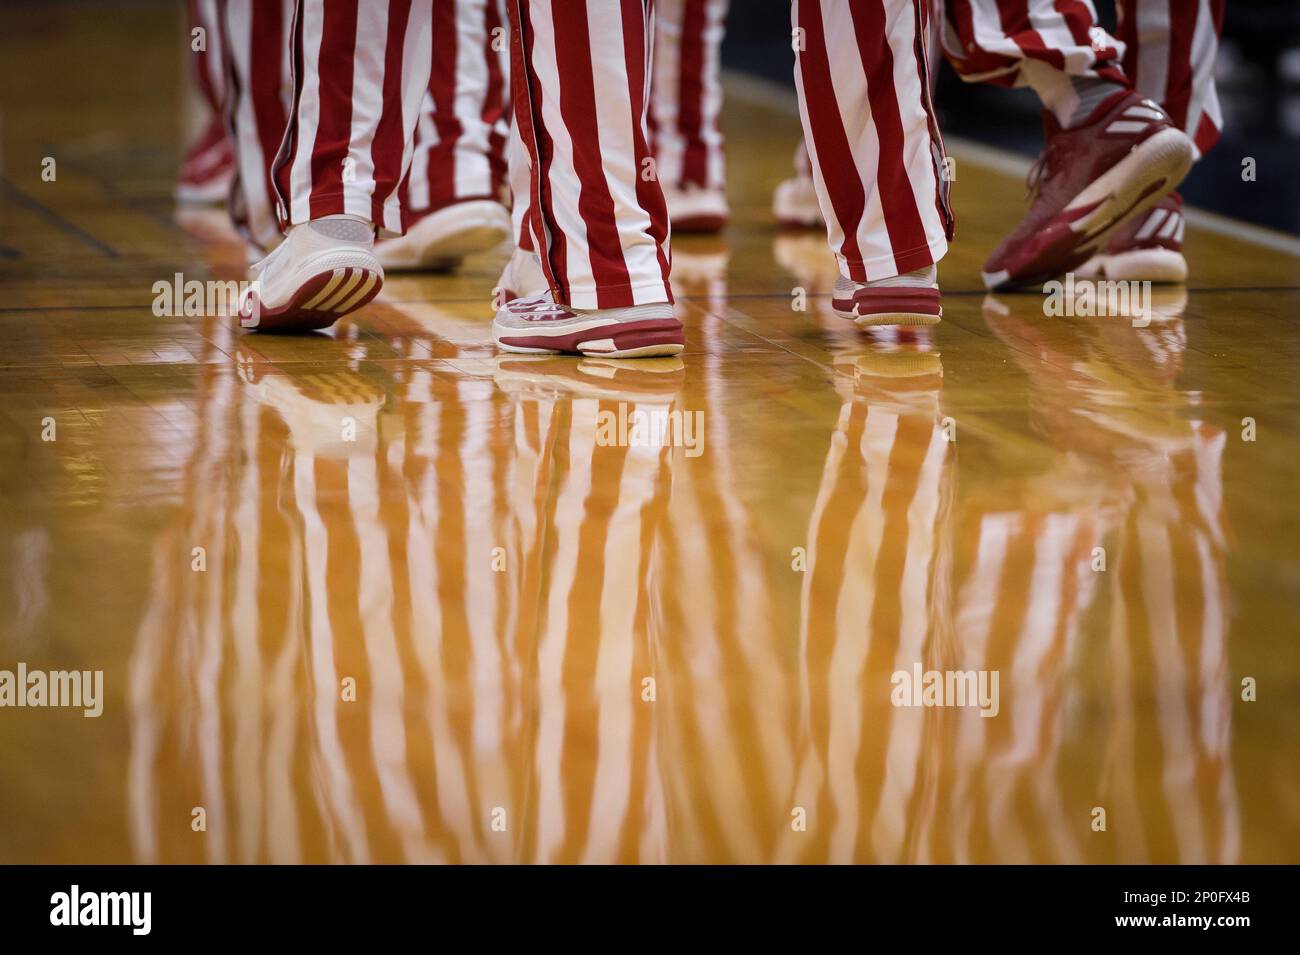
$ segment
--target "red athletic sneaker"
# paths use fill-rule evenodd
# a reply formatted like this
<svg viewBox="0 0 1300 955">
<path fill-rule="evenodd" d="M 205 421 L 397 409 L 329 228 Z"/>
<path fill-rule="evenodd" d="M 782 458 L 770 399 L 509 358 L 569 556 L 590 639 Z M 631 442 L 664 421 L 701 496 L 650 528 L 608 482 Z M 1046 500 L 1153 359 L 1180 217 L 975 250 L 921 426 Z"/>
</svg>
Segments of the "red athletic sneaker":
<svg viewBox="0 0 1300 955">
<path fill-rule="evenodd" d="M 197 204 L 218 203 L 225 200 L 234 171 L 234 154 L 232 145 L 223 124 L 219 118 L 214 118 L 201 136 L 188 150 L 180 170 L 174 192 L 175 198 L 180 202 Z"/>
<path fill-rule="evenodd" d="M 1114 280 L 1180 283 L 1186 279 L 1187 264 L 1182 252 L 1182 241 L 1184 232 L 1183 199 L 1175 192 L 1165 197 L 1146 213 L 1129 220 L 1114 233 L 1103 252 L 1095 255 L 1078 270 L 1078 276 L 1088 278 L 1105 278 Z"/>
<path fill-rule="evenodd" d="M 1064 130 L 1049 111 L 1044 113 L 1046 148 L 1031 171 L 1028 184 L 1035 195 L 1028 214 L 987 260 L 982 274 L 986 286 L 992 290 L 1034 286 L 1081 266 L 1123 223 L 1147 210 L 1180 183 L 1192 163 L 1193 145 L 1157 104 L 1132 92 L 1114 95 L 1098 108 L 1089 122 Z"/>
<path fill-rule="evenodd" d="M 520 353 L 563 353 L 627 358 L 677 355 L 684 349 L 684 332 L 669 303 L 591 310 L 576 310 L 553 301 L 551 291 L 539 295 L 515 299 L 500 307 L 493 322 L 493 337 L 501 351 Z"/>
</svg>

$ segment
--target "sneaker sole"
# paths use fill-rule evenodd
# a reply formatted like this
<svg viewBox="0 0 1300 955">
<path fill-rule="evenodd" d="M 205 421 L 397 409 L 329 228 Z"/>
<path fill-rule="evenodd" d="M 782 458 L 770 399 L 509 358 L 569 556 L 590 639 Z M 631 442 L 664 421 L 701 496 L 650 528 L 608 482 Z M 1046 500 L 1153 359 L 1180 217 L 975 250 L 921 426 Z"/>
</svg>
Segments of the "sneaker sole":
<svg viewBox="0 0 1300 955">
<path fill-rule="evenodd" d="M 435 212 L 414 223 L 403 237 L 383 241 L 376 245 L 375 253 L 384 269 L 397 271 L 440 270 L 454 268 L 467 256 L 493 249 L 511 236 L 510 212 L 498 202 L 491 200 L 476 200 L 458 204 Z"/>
<path fill-rule="evenodd" d="M 832 298 L 831 306 L 834 314 L 841 318 L 852 321 L 860 327 L 934 325 L 941 322 L 943 313 L 940 304 L 940 292 L 936 289 L 910 289 L 906 287 L 886 287 L 873 290 L 870 295 L 876 299 L 875 309 L 864 314 L 860 311 L 861 301 L 846 309 L 849 300 Z"/>
<path fill-rule="evenodd" d="M 1149 209 L 1177 187 L 1190 169 L 1193 151 L 1191 140 L 1179 130 L 1167 127 L 1139 143 L 1116 165 L 1090 184 L 1038 233 L 1019 260 L 1008 269 L 981 273 L 984 284 L 989 290 L 1002 290 L 1040 285 L 1084 264 L 1118 227 Z"/>
<path fill-rule="evenodd" d="M 339 267 L 316 274 L 301 285 L 286 304 L 275 308 L 268 308 L 261 304 L 257 289 L 250 290 L 248 299 L 241 311 L 241 326 L 247 329 L 266 332 L 318 330 L 329 327 L 342 317 L 365 306 L 378 294 L 383 284 L 383 271 L 354 265 L 354 267 Z"/>
<path fill-rule="evenodd" d="M 558 329 L 552 334 L 521 335 L 518 329 L 501 328 L 494 321 L 493 336 L 498 347 L 503 351 L 522 354 L 576 354 L 618 358 L 670 356 L 680 354 L 684 348 L 684 330 L 679 320 L 670 318 L 627 322 L 593 321 L 576 328 L 571 325 L 566 329 Z"/>
<path fill-rule="evenodd" d="M 1186 260 L 1180 252 L 1162 248 L 1136 249 L 1127 252 L 1095 256 L 1077 271 L 1077 276 L 1088 278 L 1104 278 L 1119 281 L 1146 281 L 1175 284 L 1184 282 L 1188 272 Z"/>
</svg>

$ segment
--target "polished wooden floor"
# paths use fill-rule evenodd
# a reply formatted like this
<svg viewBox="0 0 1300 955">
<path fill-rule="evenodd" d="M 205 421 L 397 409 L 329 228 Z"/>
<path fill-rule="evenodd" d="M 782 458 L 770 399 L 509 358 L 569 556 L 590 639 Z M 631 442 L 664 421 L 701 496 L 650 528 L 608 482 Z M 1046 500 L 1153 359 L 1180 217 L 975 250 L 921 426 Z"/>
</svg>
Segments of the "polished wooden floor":
<svg viewBox="0 0 1300 955">
<path fill-rule="evenodd" d="M 382 298 L 327 334 L 293 338 L 244 335 L 223 317 L 154 317 L 152 284 L 172 278 L 237 277 L 242 254 L 216 215 L 175 216 L 168 196 L 181 137 L 179 24 L 167 6 L 131 5 L 108 14 L 61 4 L 6 8 L 0 42 L 3 131 L 0 262 L 0 669 L 104 670 L 104 713 L 0 708 L 0 861 L 1300 862 L 1300 508 L 1300 257 L 1196 227 L 1188 230 L 1189 287 L 1159 291 L 1153 321 L 1045 318 L 1041 295 L 984 296 L 977 265 L 1021 209 L 1022 183 L 957 153 L 958 243 L 941 268 L 946 317 L 930 334 L 867 336 L 827 312 L 833 269 L 821 238 L 776 233 L 766 210 L 798 134 L 788 112 L 734 96 L 727 115 L 735 222 L 721 240 L 675 242 L 674 280 L 689 342 L 681 359 L 624 362 L 496 355 L 489 337 L 490 292 L 502 260 L 487 255 L 453 276 L 390 279 Z M 894 673 L 914 669 L 998 673 L 998 709 L 893 706 Z M 699 423 L 686 442 L 609 442 L 608 419 Z"/>
</svg>

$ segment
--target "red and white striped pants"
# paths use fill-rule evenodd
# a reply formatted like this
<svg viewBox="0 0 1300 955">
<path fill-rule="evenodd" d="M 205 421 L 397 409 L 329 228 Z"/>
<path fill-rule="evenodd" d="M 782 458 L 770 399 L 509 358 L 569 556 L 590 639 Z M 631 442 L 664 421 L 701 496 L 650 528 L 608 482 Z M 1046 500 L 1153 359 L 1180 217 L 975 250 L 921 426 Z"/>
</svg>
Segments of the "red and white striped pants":
<svg viewBox="0 0 1300 955">
<path fill-rule="evenodd" d="M 220 115 L 226 92 L 225 74 L 222 66 L 224 45 L 219 27 L 219 0 L 189 0 L 188 6 L 189 24 L 191 30 L 190 43 L 193 54 L 191 61 L 193 88 L 210 111 L 205 120 Z M 202 31 L 202 49 L 194 49 L 195 39 L 193 31 Z"/>
<path fill-rule="evenodd" d="M 723 98 L 720 77 L 720 52 L 730 0 L 656 0 L 652 89 L 649 123 L 659 180 L 677 187 L 696 186 L 723 190 L 726 182 L 723 141 L 719 120 Z"/>
<path fill-rule="evenodd" d="M 726 189 L 724 142 L 719 123 L 723 98 L 720 74 L 720 52 L 730 0 L 657 0 L 654 6 L 654 23 L 651 90 L 647 122 L 658 181 L 680 188 L 693 185 L 714 189 Z M 521 249 L 534 250 L 531 235 L 524 221 L 529 191 L 528 155 L 512 123 L 510 153 L 510 181 L 516 196 L 514 211 L 515 231 Z"/>
<path fill-rule="evenodd" d="M 414 130 L 430 77 L 432 0 L 370 0 L 298 0 L 289 46 L 294 88 L 287 130 L 273 168 L 283 226 L 296 225 L 334 213 L 361 216 L 392 233 L 402 232 L 399 186 L 411 163 Z"/>
<path fill-rule="evenodd" d="M 225 73 L 226 96 L 223 107 L 235 148 L 236 179 L 230 216 L 248 240 L 266 249 L 275 245 L 281 235 L 276 206 L 276 194 L 271 167 L 283 139 L 293 92 L 293 82 L 286 53 L 293 12 L 293 0 L 222 0 L 219 19 L 223 48 L 226 52 Z"/>
<path fill-rule="evenodd" d="M 589 0 L 556 4 L 545 0 L 510 0 L 509 9 L 512 24 L 511 69 L 515 119 L 530 178 L 524 221 L 549 284 L 559 300 L 578 308 L 610 308 L 671 301 L 669 283 L 668 220 L 663 193 L 657 180 L 647 132 L 653 5 L 649 0 Z"/>
<path fill-rule="evenodd" d="M 911 0 L 793 0 L 792 17 L 800 111 L 815 183 L 831 246 L 845 276 L 859 282 L 882 279 L 928 266 L 944 255 L 953 224 L 943 172 L 943 147 L 931 105 L 925 39 L 929 23 L 925 2 Z"/>
<path fill-rule="evenodd" d="M 408 175 L 398 191 L 404 228 L 426 213 L 472 198 L 498 197 L 504 185 L 507 94 L 506 66 L 507 44 L 502 0 L 432 0 L 432 67 L 413 136 Z M 283 139 L 295 93 L 289 45 L 295 1 L 257 2 L 250 0 L 220 0 L 221 46 L 228 54 L 221 82 L 236 148 L 239 176 L 232 216 L 248 238 L 267 249 L 281 237 L 272 167 Z M 351 172 L 355 176 L 362 170 L 354 162 Z"/>
<path fill-rule="evenodd" d="M 430 212 L 470 199 L 500 199 L 506 184 L 506 145 L 508 134 L 508 29 L 503 0 L 433 0 L 432 71 L 414 135 L 414 150 L 407 180 L 402 184 L 401 197 L 405 226 Z"/>
<path fill-rule="evenodd" d="M 1118 40 L 1099 27 L 1092 0 L 946 0 L 945 53 L 962 79 L 1006 85 L 1031 85 L 1040 91 L 1054 84 L 1068 84 L 1070 76 L 1097 77 L 1132 86 L 1163 106 L 1204 152 L 1216 141 L 1223 122 L 1212 75 L 1223 14 L 1223 0 L 1118 0 Z"/>
</svg>

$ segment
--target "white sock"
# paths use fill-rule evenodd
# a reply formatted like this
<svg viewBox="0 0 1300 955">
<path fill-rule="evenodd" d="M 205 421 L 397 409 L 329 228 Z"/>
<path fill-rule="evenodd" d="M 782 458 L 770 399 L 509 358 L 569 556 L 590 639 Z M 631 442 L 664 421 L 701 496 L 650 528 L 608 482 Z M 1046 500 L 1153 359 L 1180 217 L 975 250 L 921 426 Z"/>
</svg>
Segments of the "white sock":
<svg viewBox="0 0 1300 955">
<path fill-rule="evenodd" d="M 1051 111 L 1063 129 L 1085 122 L 1100 103 L 1113 94 L 1124 90 L 1123 86 L 1095 77 L 1084 77 L 1067 74 L 1045 62 L 1036 60 L 1025 60 L 1021 66 L 1021 75 L 1026 85 L 1030 86 L 1039 97 L 1045 109 Z"/>
<path fill-rule="evenodd" d="M 372 241 L 374 236 L 374 228 L 372 223 L 361 217 L 348 214 L 336 214 L 313 220 L 308 224 L 313 231 L 330 238 L 341 241 L 366 244 Z"/>
<path fill-rule="evenodd" d="M 619 308 L 593 309 L 581 309 L 570 306 L 570 310 L 577 315 L 598 315 L 603 318 L 611 318 L 621 321 L 630 321 L 647 320 L 674 317 L 673 305 L 667 302 Z"/>
<path fill-rule="evenodd" d="M 911 272 L 895 276 L 863 283 L 856 282 L 841 275 L 837 281 L 836 292 L 847 292 L 857 288 L 872 287 L 937 288 L 937 267 L 934 263 Z"/>
</svg>

